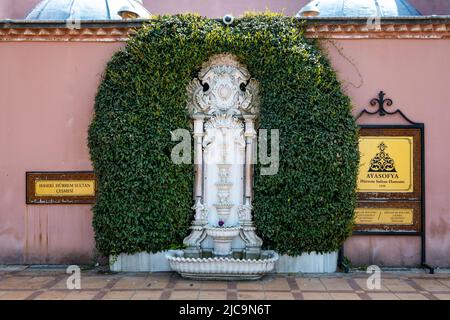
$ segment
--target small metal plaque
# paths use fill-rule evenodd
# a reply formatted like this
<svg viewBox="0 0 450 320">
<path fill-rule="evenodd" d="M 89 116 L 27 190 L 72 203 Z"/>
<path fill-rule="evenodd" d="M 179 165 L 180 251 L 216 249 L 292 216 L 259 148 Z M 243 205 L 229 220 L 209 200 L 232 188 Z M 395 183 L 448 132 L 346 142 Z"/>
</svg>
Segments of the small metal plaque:
<svg viewBox="0 0 450 320">
<path fill-rule="evenodd" d="M 355 224 L 360 225 L 413 225 L 413 218 L 414 210 L 410 208 L 387 208 L 383 209 L 377 208 L 357 208 L 355 211 Z"/>
<path fill-rule="evenodd" d="M 26 200 L 27 204 L 93 204 L 95 200 L 97 184 L 97 178 L 93 172 L 26 172 L 27 199 Z"/>
<path fill-rule="evenodd" d="M 371 201 L 369 202 L 359 202 L 355 212 L 355 224 L 354 231 L 359 234 L 363 234 L 365 232 L 378 232 L 382 233 L 389 232 L 397 232 L 418 233 L 421 229 L 421 205 L 420 201 L 388 202 Z"/>
</svg>

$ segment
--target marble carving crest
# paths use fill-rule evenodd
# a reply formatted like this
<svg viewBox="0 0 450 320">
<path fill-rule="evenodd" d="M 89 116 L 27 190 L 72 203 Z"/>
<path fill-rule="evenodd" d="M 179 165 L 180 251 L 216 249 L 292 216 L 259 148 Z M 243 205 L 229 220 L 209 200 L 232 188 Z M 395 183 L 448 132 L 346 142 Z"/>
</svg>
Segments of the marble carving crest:
<svg viewBox="0 0 450 320">
<path fill-rule="evenodd" d="M 231 54 L 221 54 L 211 57 L 209 61 L 204 64 L 197 78 L 192 80 L 187 89 L 189 98 L 187 107 L 191 115 L 197 114 L 214 115 L 224 114 L 231 115 L 258 114 L 259 110 L 259 103 L 258 98 L 259 84 L 255 79 L 251 78 L 247 69 Z"/>
</svg>

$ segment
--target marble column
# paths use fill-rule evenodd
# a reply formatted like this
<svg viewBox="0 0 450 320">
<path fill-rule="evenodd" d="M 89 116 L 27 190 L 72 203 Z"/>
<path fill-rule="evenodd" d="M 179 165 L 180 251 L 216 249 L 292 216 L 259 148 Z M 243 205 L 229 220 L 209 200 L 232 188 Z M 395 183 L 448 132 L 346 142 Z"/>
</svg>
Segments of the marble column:
<svg viewBox="0 0 450 320">
<path fill-rule="evenodd" d="M 255 142 L 256 138 L 255 123 L 256 115 L 244 115 L 245 127 L 245 133 L 244 133 L 246 141 L 245 160 L 245 181 L 244 196 L 251 204 L 252 196 L 253 170 L 253 166 L 255 162 L 254 159 L 255 153 L 254 155 Z"/>
<path fill-rule="evenodd" d="M 204 226 L 207 222 L 208 209 L 203 202 L 203 151 L 202 147 L 204 132 L 204 123 L 205 115 L 192 115 L 194 126 L 194 163 L 195 173 L 194 198 L 195 205 L 191 208 L 195 210 L 195 217 L 191 227 L 191 234 L 182 241 L 187 247 L 185 251 L 187 257 L 200 257 L 201 247 L 201 243 L 206 236 Z"/>
<path fill-rule="evenodd" d="M 251 201 L 252 203 L 253 173 L 253 167 L 256 162 L 254 158 L 255 156 L 254 152 L 256 136 L 255 125 L 256 115 L 244 115 L 245 127 L 246 150 L 245 159 L 245 170 L 244 168 L 245 175 L 244 198 L 244 202 L 239 208 L 239 217 L 242 228 L 240 234 L 246 245 L 245 251 L 246 251 L 246 259 L 259 259 L 261 250 L 262 241 L 256 234 L 256 229 L 253 224 L 252 219 L 252 208 Z"/>
<path fill-rule="evenodd" d="M 194 156 L 195 178 L 195 186 L 194 191 L 195 203 L 202 203 L 203 197 L 203 151 L 202 147 L 204 132 L 204 119 L 205 119 L 204 115 L 193 115 L 194 129 L 194 133 L 193 131 L 194 139 Z"/>
</svg>

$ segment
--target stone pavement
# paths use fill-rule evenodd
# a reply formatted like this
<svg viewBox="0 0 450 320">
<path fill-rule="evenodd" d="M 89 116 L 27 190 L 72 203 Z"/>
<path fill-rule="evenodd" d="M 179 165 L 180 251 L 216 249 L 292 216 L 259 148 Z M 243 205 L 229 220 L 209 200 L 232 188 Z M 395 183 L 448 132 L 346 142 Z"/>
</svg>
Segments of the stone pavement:
<svg viewBox="0 0 450 320">
<path fill-rule="evenodd" d="M 225 300 L 277 300 L 312 300 L 326 299 L 345 300 L 368 300 L 372 299 L 401 300 L 450 300 L 450 273 L 446 271 L 431 275 L 423 271 L 404 271 L 400 272 L 386 271 L 381 273 L 381 288 L 377 290 L 367 289 L 367 274 L 363 272 L 338 273 L 325 275 L 269 275 L 258 281 L 240 282 L 210 281 L 194 281 L 186 280 L 173 273 L 137 273 L 103 274 L 90 270 L 81 272 L 81 290 L 68 290 L 66 284 L 68 277 L 64 268 L 50 268 L 0 267 L 0 300 L 14 300 L 18 299 L 37 300 L 47 299 L 84 300 L 101 299 L 164 300 L 169 299 L 204 300 L 208 299 Z"/>
</svg>

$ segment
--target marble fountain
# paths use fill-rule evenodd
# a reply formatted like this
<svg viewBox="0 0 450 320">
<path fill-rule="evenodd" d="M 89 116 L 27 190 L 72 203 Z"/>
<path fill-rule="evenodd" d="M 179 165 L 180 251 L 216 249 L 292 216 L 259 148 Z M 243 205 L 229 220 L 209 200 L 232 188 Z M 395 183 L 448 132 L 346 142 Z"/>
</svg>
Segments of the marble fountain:
<svg viewBox="0 0 450 320">
<path fill-rule="evenodd" d="M 214 55 L 203 66 L 197 77 L 188 85 L 188 111 L 193 123 L 195 178 L 194 194 L 195 198 L 193 207 L 194 215 L 190 235 L 184 239 L 185 250 L 170 250 L 166 254 L 170 267 L 184 277 L 198 279 L 257 279 L 268 273 L 272 272 L 279 257 L 275 251 L 261 250 L 262 241 L 257 235 L 252 219 L 252 198 L 253 170 L 256 142 L 256 130 L 259 114 L 258 82 L 251 77 L 247 69 L 231 54 Z"/>
</svg>

